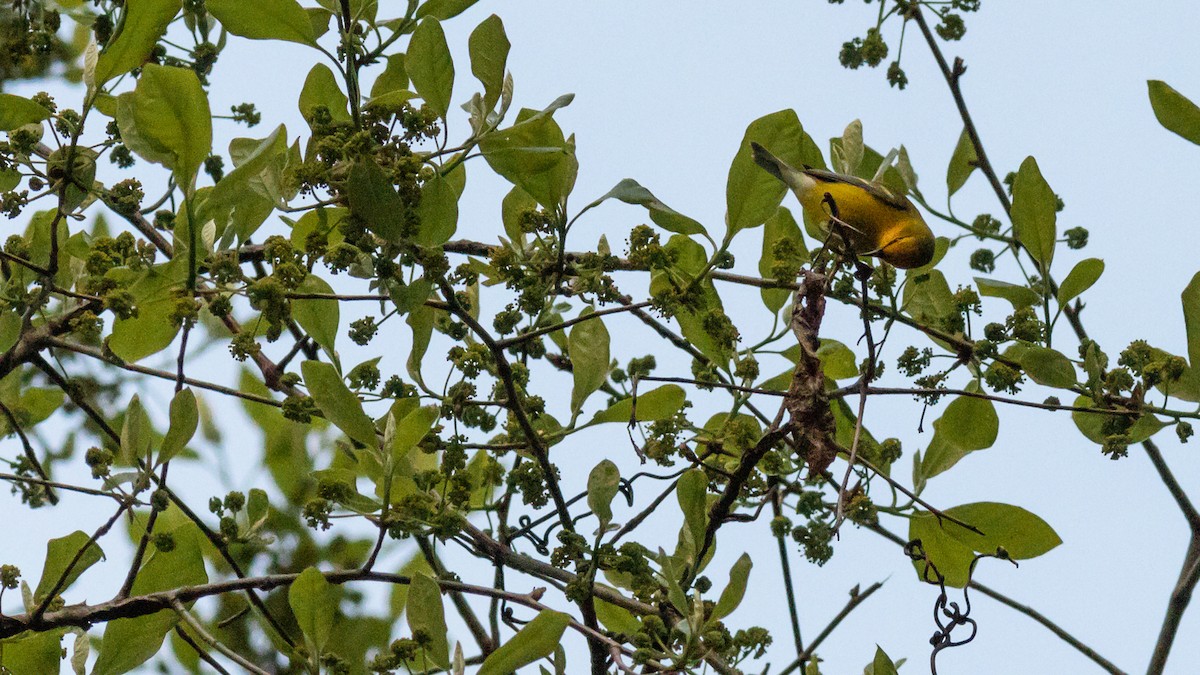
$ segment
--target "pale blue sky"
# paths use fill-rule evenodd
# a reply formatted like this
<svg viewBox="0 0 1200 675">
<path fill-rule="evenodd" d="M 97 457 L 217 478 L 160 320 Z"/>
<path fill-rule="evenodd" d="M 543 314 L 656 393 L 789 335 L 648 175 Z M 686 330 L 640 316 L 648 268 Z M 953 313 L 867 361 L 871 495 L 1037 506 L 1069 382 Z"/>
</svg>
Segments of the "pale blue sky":
<svg viewBox="0 0 1200 675">
<path fill-rule="evenodd" d="M 840 44 L 873 26 L 877 8 L 857 2 L 607 2 L 485 1 L 445 25 L 457 67 L 456 105 L 476 90 L 466 58 L 466 35 L 493 11 L 503 19 L 513 48 L 509 58 L 518 106 L 540 108 L 567 91 L 577 98 L 555 117 L 577 141 L 580 172 L 572 203 L 577 210 L 627 176 L 635 178 L 671 206 L 722 233 L 727 168 L 749 121 L 782 108 L 795 108 L 806 130 L 822 144 L 855 118 L 862 119 L 867 143 L 882 151 L 904 143 L 930 202 L 944 205 L 944 168 L 962 127 L 949 95 L 914 25 L 908 35 L 903 62 L 911 83 L 904 93 L 888 87 L 881 70 L 844 71 L 836 62 Z M 1103 257 L 1108 271 L 1085 298 L 1084 322 L 1112 356 L 1140 337 L 1176 353 L 1185 353 L 1179 293 L 1197 270 L 1195 192 L 1200 149 L 1160 128 L 1149 107 L 1144 81 L 1161 78 L 1200 102 L 1195 36 L 1200 10 L 1194 3 L 984 1 L 981 13 L 967 16 L 967 37 L 945 51 L 968 62 L 963 88 L 992 161 L 1003 174 L 1034 154 L 1049 183 L 1067 202 L 1058 227 L 1085 226 L 1092 241 L 1082 252 L 1060 250 L 1055 266 L 1059 279 L 1082 257 Z M 1137 447 L 1122 462 L 1111 462 L 1077 433 L 1066 414 L 1002 409 L 999 441 L 931 482 L 923 497 L 942 507 L 980 500 L 1022 505 L 1050 522 L 1065 545 L 1016 569 L 998 561 L 982 564 L 978 579 L 1038 609 L 1130 673 L 1144 670 L 1187 540 L 1181 517 Z M 927 672 L 933 590 L 919 584 L 899 549 L 868 532 L 847 528 L 829 565 L 817 569 L 792 556 L 805 636 L 809 640 L 842 605 L 849 587 L 888 578 L 884 588 L 840 626 L 821 651 L 827 674 L 859 673 L 879 644 L 894 658 L 908 657 L 903 673 Z M 1031 620 L 975 595 L 976 642 L 940 655 L 941 673 L 1099 672 L 1092 664 Z M 315 58 L 305 47 L 233 40 L 214 77 L 213 111 L 247 99 L 258 102 L 267 122 L 248 134 L 262 136 L 282 117 L 292 137 L 306 130 L 295 108 L 295 93 Z M 791 649 L 774 548 L 764 524 L 730 525 L 709 575 L 719 584 L 743 545 L 757 562 L 743 609 L 730 620 L 734 627 L 762 624 L 774 628 L 776 673 Z M 457 236 L 489 240 L 498 229 L 499 199 L 509 187 L 478 162 L 470 165 Z M 865 421 L 877 437 L 901 437 L 906 451 L 895 473 L 906 478 L 913 451 L 929 442 L 916 428 L 921 407 L 909 400 L 871 401 Z M 602 233 L 620 251 L 629 228 L 646 220 L 637 207 L 607 203 L 579 221 L 574 248 L 590 247 Z M 623 429 L 560 456 L 568 488 L 581 488 L 588 469 L 605 456 L 635 471 Z M 1180 446 L 1169 429 L 1157 438 L 1182 483 L 1200 499 L 1200 464 L 1193 445 Z M 1200 668 L 1200 621 L 1194 607 L 1180 630 L 1168 671 L 1187 674 Z M 14 500 L 4 500 L 0 514 L 35 524 L 18 537 L 44 541 L 46 530 L 93 529 L 89 519 L 63 526 L 61 512 L 19 513 Z M 751 338 L 770 328 L 756 296 L 721 287 L 728 309 Z M 955 212 L 968 220 L 977 213 L 1001 210 L 978 175 L 955 197 Z M 833 309 L 825 333 L 852 345 L 858 336 L 857 318 Z M 613 321 L 609 328 L 629 356 L 646 350 L 634 323 Z M 965 243 L 942 266 L 952 284 L 971 282 L 966 260 L 974 247 Z M 753 273 L 761 235 L 757 229 L 738 238 L 738 270 Z M 2 555 L 36 578 L 42 555 L 39 546 Z M 689 375 L 686 361 L 660 358 L 660 375 Z M 218 121 L 218 148 L 246 130 Z M 921 339 L 897 335 L 890 346 L 889 366 L 907 341 L 923 346 Z M 235 475 L 254 467 L 256 455 L 231 458 Z M 1063 329 L 1056 345 L 1073 356 L 1075 340 Z M 451 122 L 451 139 L 465 135 L 465 115 Z M 987 317 L 1004 316 L 1000 300 L 986 300 Z M 898 22 L 884 29 L 895 52 Z M 255 483 L 252 474 L 233 481 L 242 490 Z M 1023 395 L 1039 401 L 1044 395 L 1030 387 Z M 407 344 L 407 333 L 399 333 L 397 355 Z M 934 221 L 938 234 L 955 234 Z M 634 276 L 618 280 L 637 289 Z M 884 521 L 903 534 L 903 523 Z"/>
</svg>

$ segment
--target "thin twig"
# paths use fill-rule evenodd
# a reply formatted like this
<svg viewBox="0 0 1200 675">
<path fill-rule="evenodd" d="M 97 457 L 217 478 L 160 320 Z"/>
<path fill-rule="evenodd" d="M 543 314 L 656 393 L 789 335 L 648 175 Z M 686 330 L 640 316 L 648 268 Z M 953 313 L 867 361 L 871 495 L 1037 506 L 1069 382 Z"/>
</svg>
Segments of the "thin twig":
<svg viewBox="0 0 1200 675">
<path fill-rule="evenodd" d="M 859 591 L 857 586 L 852 590 L 850 599 L 840 612 L 831 620 L 797 659 L 792 662 L 781 671 L 779 675 L 787 675 L 803 667 L 812 656 L 820 645 L 838 626 L 851 612 L 882 587 L 883 582 L 875 582 L 865 590 Z"/>
</svg>

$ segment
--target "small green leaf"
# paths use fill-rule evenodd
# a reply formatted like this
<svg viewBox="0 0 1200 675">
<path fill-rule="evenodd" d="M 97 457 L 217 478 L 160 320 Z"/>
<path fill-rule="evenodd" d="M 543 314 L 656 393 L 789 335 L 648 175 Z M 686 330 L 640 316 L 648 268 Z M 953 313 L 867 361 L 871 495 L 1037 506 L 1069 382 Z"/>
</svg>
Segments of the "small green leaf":
<svg viewBox="0 0 1200 675">
<path fill-rule="evenodd" d="M 1196 273 L 1182 292 L 1181 296 L 1187 342 L 1188 358 L 1189 363 L 1195 368 L 1200 368 L 1200 273 Z"/>
<path fill-rule="evenodd" d="M 211 153 L 212 139 L 212 122 L 208 99 L 194 71 L 190 69 L 146 64 L 134 91 L 119 95 L 116 117 L 124 143 L 133 151 L 148 161 L 163 165 L 174 172 L 176 182 L 189 194 L 194 188 L 194 181 L 200 166 Z"/>
<path fill-rule="evenodd" d="M 374 422 L 365 413 L 358 398 L 345 384 L 332 364 L 314 361 L 304 361 L 301 367 L 304 381 L 316 405 L 327 419 L 354 440 L 369 448 L 374 448 L 378 446 Z"/>
<path fill-rule="evenodd" d="M 408 454 L 422 439 L 426 437 L 441 415 L 438 406 L 424 406 L 417 408 L 397 421 L 390 449 L 394 460 L 398 460 Z"/>
<path fill-rule="evenodd" d="M 297 577 L 288 590 L 288 601 L 311 653 L 318 654 L 322 653 L 333 629 L 337 605 L 337 591 L 328 582 L 320 571 L 314 567 L 308 567 Z"/>
<path fill-rule="evenodd" d="M 111 79 L 141 66 L 146 62 L 158 41 L 165 33 L 169 24 L 180 11 L 182 0 L 144 0 L 140 2 L 126 2 L 117 30 L 98 57 L 94 73 L 94 86 L 98 89 Z"/>
<path fill-rule="evenodd" d="M 1011 214 L 1016 237 L 1040 266 L 1044 275 L 1050 268 L 1056 240 L 1056 219 L 1057 197 L 1042 175 L 1034 157 L 1027 157 L 1022 163 L 1013 184 L 1013 199 Z"/>
<path fill-rule="evenodd" d="M 422 361 L 429 345 L 436 313 L 434 309 L 423 304 L 411 310 L 406 320 L 412 331 L 412 345 L 406 363 L 407 373 L 419 384 L 424 384 L 421 372 Z"/>
<path fill-rule="evenodd" d="M 953 152 L 947 170 L 946 181 L 949 195 L 956 193 L 965 183 L 976 168 L 978 160 L 975 149 L 967 132 L 964 128 Z"/>
<path fill-rule="evenodd" d="M 595 466 L 589 475 L 587 486 L 587 502 L 589 507 L 599 520 L 602 529 L 606 527 L 612 520 L 611 502 L 617 493 L 619 484 L 620 476 L 617 466 L 609 460 L 605 459 Z"/>
<path fill-rule="evenodd" d="M 51 113 L 46 108 L 31 100 L 14 94 L 0 93 L 0 131 L 8 132 L 28 124 L 35 124 L 49 118 Z"/>
<path fill-rule="evenodd" d="M 597 618 L 606 629 L 632 636 L 641 630 L 642 624 L 634 614 L 625 608 L 611 604 L 598 598 L 594 601 Z"/>
<path fill-rule="evenodd" d="M 408 209 L 378 164 L 372 159 L 367 158 L 354 163 L 349 173 L 346 183 L 347 200 L 352 212 L 363 219 L 368 229 L 389 242 L 399 242 L 405 215 Z"/>
<path fill-rule="evenodd" d="M 607 379 L 610 366 L 609 334 L 600 317 L 575 324 L 571 329 L 568 336 L 568 354 L 571 360 L 574 382 L 571 398 L 571 412 L 578 412 L 589 395 L 601 387 Z M 586 307 L 581 316 L 586 316 L 594 311 Z"/>
<path fill-rule="evenodd" d="M 980 294 L 986 297 L 995 297 L 1004 299 L 1010 302 L 1015 310 L 1036 305 L 1042 300 L 1034 290 L 1026 286 L 1014 284 L 1008 282 L 980 277 L 973 277 Z"/>
<path fill-rule="evenodd" d="M 506 61 L 511 45 L 506 35 L 503 23 L 499 17 L 493 14 L 480 23 L 471 34 L 468 42 L 472 73 L 484 86 L 483 99 L 485 109 L 492 110 L 499 100 L 506 70 Z"/>
<path fill-rule="evenodd" d="M 589 209 L 610 198 L 615 198 L 625 203 L 643 206 L 648 210 L 651 220 L 664 229 L 673 233 L 688 235 L 699 234 L 705 231 L 703 226 L 693 219 L 675 211 L 660 201 L 647 189 L 633 179 L 625 178 L 604 195 L 587 206 L 585 210 Z"/>
<path fill-rule="evenodd" d="M 399 619 L 406 610 L 409 594 L 410 584 L 391 584 L 391 592 L 389 604 L 391 615 Z M 399 574 L 413 579 L 420 575 L 428 575 L 433 573 L 422 552 L 417 550 L 399 570 Z"/>
<path fill-rule="evenodd" d="M 524 212 L 536 209 L 538 203 L 519 187 L 515 186 L 505 195 L 502 201 L 502 218 L 504 230 L 509 239 L 518 243 L 524 242 L 526 235 L 521 228 L 521 217 Z"/>
<path fill-rule="evenodd" d="M 571 620 L 569 615 L 548 609 L 542 611 L 511 638 L 486 658 L 477 675 L 510 675 L 522 667 L 552 654 L 561 641 L 562 635 Z"/>
<path fill-rule="evenodd" d="M 606 423 L 613 422 L 628 423 L 634 415 L 637 422 L 656 421 L 670 418 L 681 408 L 686 400 L 686 393 L 683 388 L 673 384 L 668 384 L 636 396 L 636 411 L 634 397 L 623 398 L 605 410 L 599 412 L 592 418 L 591 423 Z"/>
<path fill-rule="evenodd" d="M 990 400 L 960 395 L 949 404 L 941 417 L 933 423 L 935 433 L 924 456 L 921 472 L 927 479 L 950 468 L 966 454 L 991 447 L 998 436 L 999 420 L 994 405 Z M 978 385 L 973 381 L 967 390 L 978 391 Z"/>
<path fill-rule="evenodd" d="M 207 9 L 230 33 L 244 38 L 260 40 L 264 39 L 283 40 L 313 46 L 317 46 L 311 18 L 296 0 L 256 0 L 252 2 L 241 0 L 206 0 Z"/>
<path fill-rule="evenodd" d="M 23 321 L 20 312 L 9 311 L 0 314 L 0 353 L 6 352 L 14 346 L 19 340 Z"/>
<path fill-rule="evenodd" d="M 440 117 L 445 118 L 450 106 L 455 72 L 453 62 L 440 21 L 431 18 L 423 20 L 414 31 L 406 54 L 406 69 L 414 87 L 421 96 Z"/>
<path fill-rule="evenodd" d="M 280 181 L 287 154 L 287 129 L 281 124 L 264 139 L 237 138 L 229 145 L 236 167 L 220 179 L 199 205 L 198 222 L 213 220 L 217 223 L 217 236 L 222 237 L 226 227 L 234 226 L 239 245 L 253 235 L 274 209 L 277 200 L 283 197 Z M 306 213 L 300 220 L 314 221 L 323 210 L 314 210 Z M 234 152 L 235 148 L 242 152 Z"/>
<path fill-rule="evenodd" d="M 731 568 L 729 583 L 722 592 L 719 599 L 714 608 L 711 616 L 712 620 L 719 620 L 731 614 L 740 604 L 744 596 L 749 576 L 753 563 L 748 554 L 743 553 Z"/>
<path fill-rule="evenodd" d="M 403 91 L 407 89 L 409 82 L 405 65 L 405 53 L 397 53 L 387 56 L 385 69 L 375 80 L 369 93 L 372 99 L 394 92 Z"/>
<path fill-rule="evenodd" d="M 793 266 L 798 262 L 807 261 L 809 256 L 803 235 L 790 210 L 785 207 L 780 206 L 775 213 L 764 222 L 762 252 L 758 267 L 760 275 L 767 280 L 776 277 L 775 268 L 782 264 Z M 787 288 L 764 289 L 760 291 L 765 306 L 775 314 L 788 302 L 792 292 Z M 795 260 L 782 256 L 780 252 L 789 252 L 794 254 Z"/>
<path fill-rule="evenodd" d="M 1068 389 L 1076 384 L 1076 371 L 1070 360 L 1058 351 L 1023 341 L 1018 341 L 1005 351 L 1004 356 L 1018 363 L 1034 382 L 1047 386 Z"/>
<path fill-rule="evenodd" d="M 449 240 L 457 228 L 459 211 L 458 206 L 459 193 L 454 189 L 449 179 L 438 176 L 425 182 L 417 210 L 420 225 L 415 238 L 417 243 L 428 246 L 439 246 Z"/>
<path fill-rule="evenodd" d="M 193 437 L 198 426 L 199 416 L 195 395 L 190 388 L 184 388 L 175 394 L 170 404 L 169 413 L 170 421 L 168 429 L 162 440 L 158 456 L 158 462 L 162 463 L 168 461 L 182 451 Z"/>
<path fill-rule="evenodd" d="M 904 287 L 902 308 L 908 314 L 922 323 L 937 325 L 958 313 L 957 305 L 944 275 L 938 269 L 920 274 L 909 274 L 909 281 Z"/>
<path fill-rule="evenodd" d="M 449 645 L 440 588 L 434 579 L 424 574 L 419 574 L 412 577 L 407 602 L 408 621 L 411 631 L 423 630 L 430 640 L 426 653 L 432 663 L 444 668 L 449 666 Z"/>
<path fill-rule="evenodd" d="M 336 122 L 351 122 L 351 116 L 348 110 L 349 103 L 346 94 L 342 91 L 332 70 L 323 63 L 317 63 L 308 73 L 298 99 L 298 108 L 303 118 L 312 126 L 316 107 L 323 106 L 327 109 L 331 119 Z"/>
<path fill-rule="evenodd" d="M 340 315 L 339 301 L 331 299 L 297 299 L 292 301 L 292 315 L 301 328 L 310 336 L 332 357 L 335 353 L 335 345 L 339 327 Z M 314 274 L 309 273 L 296 288 L 297 293 L 333 294 L 334 290 L 327 282 Z"/>
<path fill-rule="evenodd" d="M 693 545 L 692 556 L 697 555 L 703 542 L 708 520 L 707 503 L 707 493 L 708 479 L 702 470 L 693 469 L 684 473 L 678 480 L 676 490 L 677 499 L 685 518 L 685 530 Z"/>
<path fill-rule="evenodd" d="M 1148 86 L 1150 101 L 1156 117 L 1165 128 L 1196 144 L 1200 144 L 1200 107 L 1164 82 L 1156 80 L 1148 80 Z"/>
<path fill-rule="evenodd" d="M 127 465 L 133 465 L 141 458 L 145 458 L 153 441 L 153 429 L 137 394 L 134 394 L 125 410 L 120 437 L 121 458 Z"/>
<path fill-rule="evenodd" d="M 786 192 L 786 185 L 754 163 L 751 142 L 757 142 L 784 161 L 795 166 L 803 165 L 802 152 L 804 132 L 795 111 L 788 109 L 770 114 L 756 120 L 749 125 L 731 165 L 726 183 L 727 225 L 730 236 L 743 229 L 758 226 L 775 214 Z"/>
<path fill-rule="evenodd" d="M 50 539 L 47 544 L 47 552 L 42 574 L 33 596 L 37 602 L 43 602 L 65 574 L 65 580 L 58 589 L 57 594 L 61 595 L 84 571 L 103 558 L 103 552 L 97 544 L 91 541 L 90 536 L 82 531 L 76 531 L 63 537 Z M 67 568 L 71 561 L 75 561 L 69 572 Z"/>
<path fill-rule="evenodd" d="M 858 366 L 858 358 L 850 348 L 837 340 L 822 338 L 816 354 L 822 365 L 822 369 L 826 377 L 835 380 L 857 377 L 859 373 Z"/>
<path fill-rule="evenodd" d="M 1101 276 L 1105 268 L 1103 260 L 1095 258 L 1089 258 L 1078 262 L 1060 285 L 1057 298 L 1060 305 L 1064 306 L 1090 288 Z"/>
<path fill-rule="evenodd" d="M 486 134 L 481 140 L 479 147 L 490 167 L 497 173 L 522 189 L 548 210 L 558 210 L 573 189 L 578 169 L 573 136 L 568 140 L 552 116 L 554 111 L 569 104 L 574 99 L 572 94 L 561 96 L 543 111 L 521 110 L 515 123 L 511 127 Z"/>
<path fill-rule="evenodd" d="M 880 646 L 876 645 L 876 652 L 874 656 L 870 675 L 898 675 L 896 664 L 892 660 Z"/>
<path fill-rule="evenodd" d="M 841 173 L 852 175 L 858 175 L 864 156 L 863 126 L 860 120 L 856 119 L 846 127 L 841 138 L 841 144 L 837 147 L 841 154 L 840 166 L 837 170 Z"/>
<path fill-rule="evenodd" d="M 420 19 L 428 17 L 440 20 L 446 20 L 458 15 L 475 4 L 479 0 L 426 0 L 418 9 L 415 16 Z"/>
</svg>

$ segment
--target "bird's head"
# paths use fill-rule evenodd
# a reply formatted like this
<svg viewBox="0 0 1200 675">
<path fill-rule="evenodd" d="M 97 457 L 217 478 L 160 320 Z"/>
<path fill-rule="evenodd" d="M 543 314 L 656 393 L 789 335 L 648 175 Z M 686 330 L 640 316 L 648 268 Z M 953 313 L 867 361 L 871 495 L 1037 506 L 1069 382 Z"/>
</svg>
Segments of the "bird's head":
<svg viewBox="0 0 1200 675">
<path fill-rule="evenodd" d="M 933 259 L 936 245 L 936 241 L 931 232 L 898 236 L 877 250 L 876 256 L 898 268 L 907 269 L 921 267 L 930 263 Z"/>
</svg>

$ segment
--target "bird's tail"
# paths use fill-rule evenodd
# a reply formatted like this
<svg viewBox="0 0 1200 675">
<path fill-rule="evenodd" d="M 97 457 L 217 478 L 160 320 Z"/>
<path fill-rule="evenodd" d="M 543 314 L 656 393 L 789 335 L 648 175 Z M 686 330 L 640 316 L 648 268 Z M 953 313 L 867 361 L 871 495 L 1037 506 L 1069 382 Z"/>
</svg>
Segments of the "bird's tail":
<svg viewBox="0 0 1200 675">
<path fill-rule="evenodd" d="M 788 166 L 758 143 L 752 141 L 751 143 L 753 158 L 758 165 L 781 181 L 788 182 L 785 176 L 785 169 L 790 168 Z"/>
</svg>

